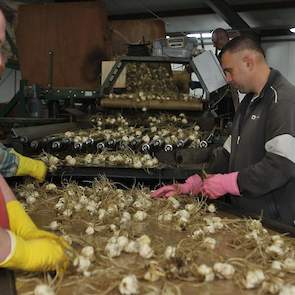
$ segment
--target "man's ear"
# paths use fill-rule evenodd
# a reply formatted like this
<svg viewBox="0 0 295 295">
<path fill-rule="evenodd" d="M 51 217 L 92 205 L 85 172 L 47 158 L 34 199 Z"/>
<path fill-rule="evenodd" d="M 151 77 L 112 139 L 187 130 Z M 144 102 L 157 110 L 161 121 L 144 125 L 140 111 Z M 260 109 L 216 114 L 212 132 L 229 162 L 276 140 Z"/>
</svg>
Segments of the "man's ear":
<svg viewBox="0 0 295 295">
<path fill-rule="evenodd" d="M 249 70 L 252 70 L 254 67 L 254 57 L 250 54 L 245 54 L 242 58 L 243 63 L 244 63 Z"/>
</svg>

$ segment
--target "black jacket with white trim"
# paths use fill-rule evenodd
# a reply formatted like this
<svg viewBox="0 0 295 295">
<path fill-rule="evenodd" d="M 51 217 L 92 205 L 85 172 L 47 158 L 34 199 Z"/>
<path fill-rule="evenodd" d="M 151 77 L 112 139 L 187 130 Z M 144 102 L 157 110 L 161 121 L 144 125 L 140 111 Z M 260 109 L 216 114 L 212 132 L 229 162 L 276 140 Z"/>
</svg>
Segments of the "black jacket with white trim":
<svg viewBox="0 0 295 295">
<path fill-rule="evenodd" d="M 253 94 L 246 95 L 239 107 L 235 116 L 231 135 L 226 141 L 222 149 L 217 152 L 215 160 L 209 169 L 211 173 L 224 173 L 238 171 L 238 184 L 241 195 L 240 197 L 231 196 L 231 200 L 235 207 L 257 214 L 261 214 L 265 217 L 278 220 L 294 226 L 295 214 L 295 87 L 283 77 L 279 71 L 272 69 L 269 78 L 259 97 L 253 98 Z"/>
</svg>

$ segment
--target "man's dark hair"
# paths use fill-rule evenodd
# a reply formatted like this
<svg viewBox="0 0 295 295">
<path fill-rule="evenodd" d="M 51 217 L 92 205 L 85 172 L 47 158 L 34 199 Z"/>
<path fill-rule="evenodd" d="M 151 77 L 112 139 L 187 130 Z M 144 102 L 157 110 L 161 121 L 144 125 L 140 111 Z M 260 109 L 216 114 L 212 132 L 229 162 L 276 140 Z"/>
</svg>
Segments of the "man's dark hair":
<svg viewBox="0 0 295 295">
<path fill-rule="evenodd" d="M 222 49 L 220 53 L 220 59 L 221 59 L 224 53 L 229 51 L 230 52 L 238 52 L 246 49 L 253 50 L 260 53 L 261 54 L 265 57 L 265 53 L 261 46 L 259 42 L 253 38 L 251 38 L 247 36 L 238 36 L 229 41 Z"/>
<path fill-rule="evenodd" d="M 0 3 L 0 11 L 2 11 L 2 14 L 3 12 L 5 18 L 8 23 L 12 23 L 14 21 L 15 17 L 15 11 L 7 5 L 4 3 Z"/>
<path fill-rule="evenodd" d="M 217 29 L 213 30 L 212 35 L 215 34 L 224 34 L 228 36 L 228 33 L 225 29 L 221 28 L 215 28 Z"/>
</svg>

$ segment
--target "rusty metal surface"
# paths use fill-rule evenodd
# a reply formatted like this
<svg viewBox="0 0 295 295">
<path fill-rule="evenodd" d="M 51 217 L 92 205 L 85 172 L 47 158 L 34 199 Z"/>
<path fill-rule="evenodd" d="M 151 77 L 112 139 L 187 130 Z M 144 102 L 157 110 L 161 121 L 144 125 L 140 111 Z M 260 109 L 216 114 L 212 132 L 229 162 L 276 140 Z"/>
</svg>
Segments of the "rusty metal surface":
<svg viewBox="0 0 295 295">
<path fill-rule="evenodd" d="M 108 41 L 107 28 L 107 14 L 104 5 L 101 1 L 83 2 L 38 4 L 20 5 L 18 12 L 18 19 L 16 31 L 16 38 L 18 46 L 20 65 L 22 74 L 22 78 L 28 80 L 29 84 L 36 84 L 47 87 L 50 80 L 50 72 L 52 72 L 52 87 L 78 87 L 84 89 L 96 89 L 100 70 L 99 61 L 108 58 L 107 41 Z"/>
</svg>

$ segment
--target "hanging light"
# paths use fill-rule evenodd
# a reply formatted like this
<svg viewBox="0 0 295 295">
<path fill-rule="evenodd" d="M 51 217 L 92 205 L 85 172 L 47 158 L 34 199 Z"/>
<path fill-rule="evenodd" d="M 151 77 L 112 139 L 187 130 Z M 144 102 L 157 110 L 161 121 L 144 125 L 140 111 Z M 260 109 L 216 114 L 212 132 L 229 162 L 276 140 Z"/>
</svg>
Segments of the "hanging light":
<svg viewBox="0 0 295 295">
<path fill-rule="evenodd" d="M 200 38 L 201 36 L 201 34 L 199 33 L 192 33 L 185 35 L 188 37 L 196 38 Z"/>
<path fill-rule="evenodd" d="M 211 38 L 212 37 L 212 33 L 202 33 L 202 38 Z"/>
<path fill-rule="evenodd" d="M 293 33 L 295 33 L 295 27 L 291 28 L 290 27 L 290 31 Z"/>
</svg>

